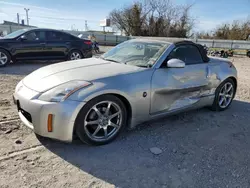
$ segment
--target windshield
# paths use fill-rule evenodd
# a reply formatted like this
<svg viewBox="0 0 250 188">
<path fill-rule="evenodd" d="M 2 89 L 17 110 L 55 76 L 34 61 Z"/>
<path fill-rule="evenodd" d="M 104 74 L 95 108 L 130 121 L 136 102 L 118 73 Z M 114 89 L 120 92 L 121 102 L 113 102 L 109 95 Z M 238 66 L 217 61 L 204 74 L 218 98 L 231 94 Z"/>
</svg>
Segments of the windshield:
<svg viewBox="0 0 250 188">
<path fill-rule="evenodd" d="M 168 43 L 158 42 L 153 42 L 133 41 L 128 41 L 120 44 L 115 47 L 107 52 L 103 55 L 100 57 L 106 60 L 115 62 L 120 63 L 143 67 L 151 67 L 158 59 L 169 45 Z"/>
<path fill-rule="evenodd" d="M 2 38 L 14 38 L 19 36 L 23 34 L 29 30 L 26 29 L 20 29 L 22 30 L 18 30 L 9 34 Z"/>
</svg>

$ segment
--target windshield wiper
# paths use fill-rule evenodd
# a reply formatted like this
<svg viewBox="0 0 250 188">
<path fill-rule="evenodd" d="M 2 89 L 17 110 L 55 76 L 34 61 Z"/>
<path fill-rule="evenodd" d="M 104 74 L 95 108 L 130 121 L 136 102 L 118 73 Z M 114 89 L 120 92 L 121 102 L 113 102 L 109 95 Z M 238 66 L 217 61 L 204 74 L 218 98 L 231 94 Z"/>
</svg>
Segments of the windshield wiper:
<svg viewBox="0 0 250 188">
<path fill-rule="evenodd" d="M 134 66 L 146 68 L 151 68 L 153 66 L 150 64 L 146 65 L 136 65 Z"/>
<path fill-rule="evenodd" d="M 103 58 L 103 60 L 109 61 L 117 63 L 121 63 L 120 62 L 112 59 Z"/>
</svg>

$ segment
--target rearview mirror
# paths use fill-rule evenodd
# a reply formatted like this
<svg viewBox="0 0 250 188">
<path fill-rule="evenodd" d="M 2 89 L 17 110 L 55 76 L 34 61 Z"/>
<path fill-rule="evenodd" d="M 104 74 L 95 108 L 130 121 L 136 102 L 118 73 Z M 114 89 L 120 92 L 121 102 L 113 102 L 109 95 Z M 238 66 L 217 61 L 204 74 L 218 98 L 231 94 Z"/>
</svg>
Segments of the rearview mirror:
<svg viewBox="0 0 250 188">
<path fill-rule="evenodd" d="M 177 59 L 169 59 L 171 60 L 167 61 L 167 67 L 172 68 L 184 68 L 185 66 L 185 62 L 181 60 Z"/>
<path fill-rule="evenodd" d="M 22 35 L 19 39 L 22 41 L 27 40 L 26 36 L 24 35 Z"/>
</svg>

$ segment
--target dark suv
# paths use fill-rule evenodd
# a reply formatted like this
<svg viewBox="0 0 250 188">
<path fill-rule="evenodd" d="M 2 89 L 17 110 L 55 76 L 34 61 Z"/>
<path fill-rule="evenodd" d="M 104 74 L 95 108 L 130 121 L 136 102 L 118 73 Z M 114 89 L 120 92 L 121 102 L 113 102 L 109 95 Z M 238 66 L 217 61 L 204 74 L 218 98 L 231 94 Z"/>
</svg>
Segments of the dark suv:
<svg viewBox="0 0 250 188">
<path fill-rule="evenodd" d="M 8 64 L 12 60 L 13 62 L 21 60 L 74 60 L 84 58 L 92 57 L 92 48 L 91 41 L 86 39 L 82 39 L 65 32 L 60 31 L 56 30 L 46 29 L 22 29 L 14 32 L 0 39 L 0 66 L 4 66 Z"/>
</svg>

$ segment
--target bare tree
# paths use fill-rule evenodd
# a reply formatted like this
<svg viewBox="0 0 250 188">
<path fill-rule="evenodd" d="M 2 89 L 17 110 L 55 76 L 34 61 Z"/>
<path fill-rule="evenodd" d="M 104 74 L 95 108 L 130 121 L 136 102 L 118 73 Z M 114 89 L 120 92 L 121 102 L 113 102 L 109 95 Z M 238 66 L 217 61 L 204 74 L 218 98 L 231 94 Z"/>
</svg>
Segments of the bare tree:
<svg viewBox="0 0 250 188">
<path fill-rule="evenodd" d="M 158 36 L 167 36 L 184 37 L 188 37 L 189 34 L 193 26 L 192 18 L 189 16 L 189 12 L 192 6 L 193 5 L 181 6 L 181 7 L 173 4 L 171 0 L 143 0 L 136 2 L 130 6 L 125 7 L 120 9 L 113 10 L 110 14 L 111 21 L 114 27 L 124 31 L 126 35 L 132 35 L 139 36 L 137 35 Z"/>
<path fill-rule="evenodd" d="M 211 33 L 205 32 L 207 33 L 199 33 L 198 36 L 200 38 L 208 38 L 221 39 L 240 40 L 247 40 L 249 39 L 250 31 L 250 19 L 245 20 L 247 21 L 234 20 L 231 24 L 223 24 L 217 28 L 215 30 L 212 35 L 212 31 Z"/>
</svg>

